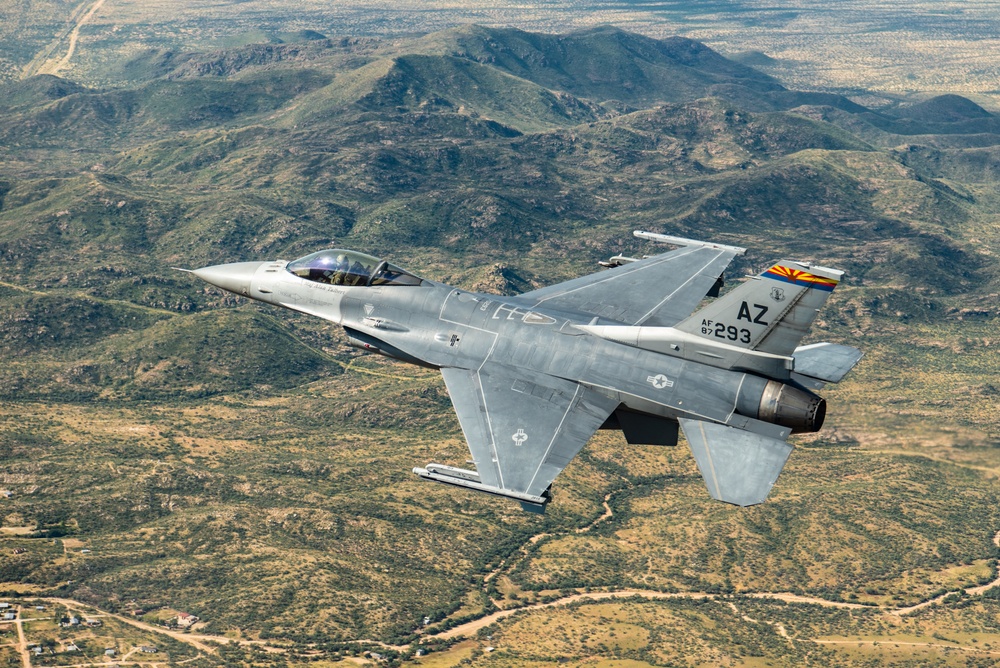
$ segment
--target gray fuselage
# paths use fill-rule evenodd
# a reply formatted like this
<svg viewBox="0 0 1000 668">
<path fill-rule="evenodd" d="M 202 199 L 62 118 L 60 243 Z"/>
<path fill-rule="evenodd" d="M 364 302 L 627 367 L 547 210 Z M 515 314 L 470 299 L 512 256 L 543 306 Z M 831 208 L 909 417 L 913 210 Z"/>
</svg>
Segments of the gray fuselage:
<svg viewBox="0 0 1000 668">
<path fill-rule="evenodd" d="M 489 360 L 525 370 L 528 379 L 533 371 L 575 382 L 616 400 L 631 411 L 672 420 L 687 417 L 728 424 L 740 416 L 756 419 L 768 379 L 742 372 L 727 370 L 599 338 L 576 327 L 596 323 L 593 315 L 537 308 L 528 310 L 514 297 L 472 293 L 425 279 L 418 285 L 348 286 L 311 281 L 288 272 L 283 261 L 245 264 L 247 281 L 231 290 L 260 301 L 319 317 L 343 326 L 352 345 L 409 362 L 439 368 L 479 369 Z"/>
</svg>

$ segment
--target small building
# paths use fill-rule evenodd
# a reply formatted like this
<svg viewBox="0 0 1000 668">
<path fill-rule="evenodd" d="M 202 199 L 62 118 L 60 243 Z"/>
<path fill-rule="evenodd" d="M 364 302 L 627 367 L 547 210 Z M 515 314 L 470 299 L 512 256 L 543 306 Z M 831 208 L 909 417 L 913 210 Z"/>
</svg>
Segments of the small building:
<svg viewBox="0 0 1000 668">
<path fill-rule="evenodd" d="M 70 643 L 65 649 L 66 652 L 74 652 L 79 651 L 79 647 L 74 643 Z"/>
<path fill-rule="evenodd" d="M 16 613 L 10 612 L 6 612 L 8 613 L 3 613 L 3 617 L 4 621 L 9 621 L 16 620 Z"/>
<path fill-rule="evenodd" d="M 0 610 L 6 610 L 11 608 L 11 604 L 9 603 L 3 602 L 1 603 L 0 604 Z"/>
<path fill-rule="evenodd" d="M 80 624 L 80 620 L 79 618 L 75 616 L 71 616 L 69 620 L 69 625 L 74 626 L 78 625 Z"/>
<path fill-rule="evenodd" d="M 116 656 L 117 652 L 116 648 L 106 648 L 104 652 L 105 655 L 111 657 Z"/>
<path fill-rule="evenodd" d="M 151 646 L 140 646 L 140 651 L 144 653 L 157 653 L 158 651 L 157 647 Z"/>
<path fill-rule="evenodd" d="M 44 651 L 42 647 L 40 646 L 35 646 L 32 650 L 35 654 L 40 656 L 43 652 Z"/>
<path fill-rule="evenodd" d="M 90 554 L 91 552 L 91 550 L 87 548 L 84 548 L 80 550 L 81 554 Z"/>
<path fill-rule="evenodd" d="M 199 617 L 183 612 L 179 612 L 177 618 L 177 625 L 181 627 L 186 628 L 190 627 L 198 621 L 199 621 Z"/>
<path fill-rule="evenodd" d="M 13 491 L 5 490 L 1 492 L 0 493 L 1 494 L 2 494 L 4 498 L 12 498 L 14 495 Z"/>
<path fill-rule="evenodd" d="M 103 622 L 100 620 L 94 620 L 88 619 L 84 621 L 84 625 L 88 627 L 99 627 L 103 625 Z"/>
<path fill-rule="evenodd" d="M 42 605 L 37 605 L 33 608 L 37 611 L 44 611 L 46 608 L 46 606 Z"/>
</svg>

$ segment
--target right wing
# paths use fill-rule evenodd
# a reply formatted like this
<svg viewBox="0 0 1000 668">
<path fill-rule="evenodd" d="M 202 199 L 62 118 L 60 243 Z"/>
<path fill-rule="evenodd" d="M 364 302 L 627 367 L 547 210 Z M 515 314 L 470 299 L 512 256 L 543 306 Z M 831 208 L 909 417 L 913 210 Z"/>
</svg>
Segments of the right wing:
<svg viewBox="0 0 1000 668">
<path fill-rule="evenodd" d="M 522 294 L 514 298 L 531 308 L 548 307 L 559 310 L 578 311 L 611 321 L 631 325 L 672 326 L 690 315 L 700 302 L 714 287 L 734 257 L 744 253 L 746 249 L 646 233 L 636 232 L 636 236 L 684 246 L 676 250 Z"/>
<path fill-rule="evenodd" d="M 529 382 L 523 372 L 500 363 L 488 362 L 477 370 L 442 368 L 442 373 L 476 466 L 476 472 L 433 464 L 413 471 L 424 478 L 517 499 L 528 510 L 541 510 L 547 502 L 549 485 L 617 407 L 619 402 L 576 383 L 541 374 L 532 374 Z"/>
</svg>

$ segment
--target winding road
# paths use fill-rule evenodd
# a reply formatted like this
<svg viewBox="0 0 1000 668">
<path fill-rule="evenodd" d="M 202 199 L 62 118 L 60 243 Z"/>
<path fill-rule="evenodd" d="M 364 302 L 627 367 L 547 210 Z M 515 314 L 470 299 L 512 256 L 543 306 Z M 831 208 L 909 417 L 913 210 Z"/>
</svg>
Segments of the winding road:
<svg viewBox="0 0 1000 668">
<path fill-rule="evenodd" d="M 514 608 L 503 609 L 480 618 L 437 633 L 427 633 L 431 637 L 449 639 L 472 635 L 481 629 L 495 622 L 519 612 L 551 608 L 585 600 L 596 601 L 613 598 L 638 597 L 652 600 L 678 598 L 707 599 L 719 599 L 725 596 L 703 592 L 668 593 L 654 590 L 624 589 L 611 591 L 578 593 L 545 603 L 532 604 Z M 765 592 L 751 593 L 746 596 L 759 599 L 771 599 L 794 604 L 810 604 L 833 608 L 850 609 L 880 610 L 885 614 L 902 617 L 941 602 L 956 592 L 952 591 L 914 605 L 901 608 L 879 607 L 857 603 L 844 602 L 799 595 L 789 592 Z M 596 525 L 612 517 L 613 513 L 609 503 L 613 493 L 609 493 L 604 499 L 605 513 L 585 527 L 576 529 L 575 534 L 589 531 Z M 966 595 L 977 596 L 994 587 L 1000 586 L 1000 566 L 994 579 L 987 584 L 961 589 Z M 484 587 L 513 564 L 511 559 L 505 559 L 499 566 L 484 577 Z M 778 634 L 790 641 L 837 644 L 841 641 L 825 641 L 790 638 L 781 623 L 774 625 Z M 527 547 L 552 534 L 543 533 L 532 536 L 522 547 L 518 559 L 527 557 Z M 925 646 L 938 646 L 974 652 L 984 652 L 983 648 L 952 646 L 929 643 Z M 994 544 L 1000 549 L 1000 530 L 993 537 Z M 842 641 L 846 644 L 864 641 Z M 904 643 L 910 645 L 920 645 L 920 643 Z M 729 604 L 738 612 L 734 603 Z"/>
</svg>

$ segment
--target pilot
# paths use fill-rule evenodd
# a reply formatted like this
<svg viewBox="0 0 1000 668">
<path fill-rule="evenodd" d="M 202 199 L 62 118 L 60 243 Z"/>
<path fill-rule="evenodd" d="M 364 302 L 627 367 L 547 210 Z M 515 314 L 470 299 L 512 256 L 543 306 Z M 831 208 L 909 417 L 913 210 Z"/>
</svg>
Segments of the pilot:
<svg viewBox="0 0 1000 668">
<path fill-rule="evenodd" d="M 349 262 L 345 254 L 339 254 L 332 268 L 332 278 L 331 283 L 335 285 L 344 285 L 349 269 Z"/>
</svg>

